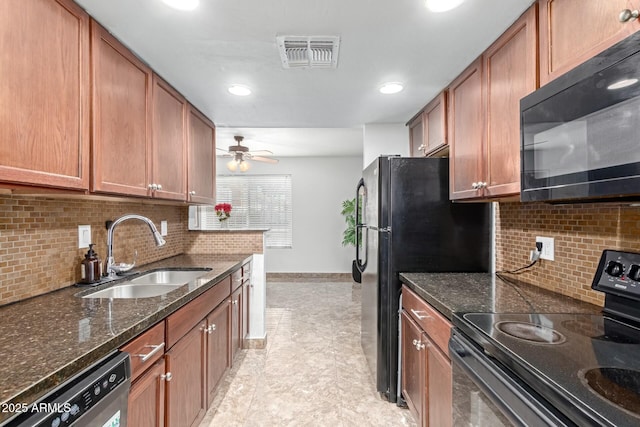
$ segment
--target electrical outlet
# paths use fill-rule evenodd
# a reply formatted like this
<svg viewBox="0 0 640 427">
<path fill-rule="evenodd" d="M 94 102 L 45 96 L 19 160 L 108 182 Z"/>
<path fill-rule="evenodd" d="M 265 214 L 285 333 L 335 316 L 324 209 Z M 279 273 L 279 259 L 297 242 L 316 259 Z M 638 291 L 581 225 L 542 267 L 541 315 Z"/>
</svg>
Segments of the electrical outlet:
<svg viewBox="0 0 640 427">
<path fill-rule="evenodd" d="M 78 225 L 78 248 L 82 249 L 83 248 L 88 248 L 90 243 L 92 243 L 91 232 L 91 225 Z"/>
<path fill-rule="evenodd" d="M 160 225 L 161 227 L 161 232 L 160 230 L 161 236 L 167 236 L 168 232 L 167 227 L 167 221 L 161 221 Z"/>
<path fill-rule="evenodd" d="M 542 248 L 540 256 L 540 259 L 554 261 L 554 238 L 548 237 L 544 237 L 536 236 L 536 242 L 542 242 Z"/>
</svg>

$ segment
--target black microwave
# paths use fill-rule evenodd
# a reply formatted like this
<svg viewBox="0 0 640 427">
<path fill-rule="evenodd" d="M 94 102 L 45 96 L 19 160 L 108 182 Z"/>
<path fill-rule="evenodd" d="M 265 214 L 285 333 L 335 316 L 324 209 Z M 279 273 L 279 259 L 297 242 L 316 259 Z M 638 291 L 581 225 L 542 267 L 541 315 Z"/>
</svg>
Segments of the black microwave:
<svg viewBox="0 0 640 427">
<path fill-rule="evenodd" d="M 560 202 L 625 199 L 640 200 L 640 33 L 636 33 L 554 80 L 521 100 L 521 201 L 547 201 Z"/>
</svg>

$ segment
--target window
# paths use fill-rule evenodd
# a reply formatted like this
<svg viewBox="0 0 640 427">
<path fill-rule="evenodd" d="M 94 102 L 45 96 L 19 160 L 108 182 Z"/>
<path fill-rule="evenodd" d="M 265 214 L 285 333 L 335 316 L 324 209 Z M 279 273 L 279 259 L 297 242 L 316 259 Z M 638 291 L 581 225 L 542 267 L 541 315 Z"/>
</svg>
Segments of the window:
<svg viewBox="0 0 640 427">
<path fill-rule="evenodd" d="M 265 242 L 267 247 L 274 248 L 292 248 L 292 194 L 291 175 L 222 175 L 216 177 L 217 194 L 216 199 L 217 203 L 230 203 L 232 207 L 231 217 L 227 220 L 229 228 L 265 228 L 269 229 L 265 234 Z M 206 207 L 202 212 L 202 226 L 206 229 L 216 229 L 220 226 L 213 207 Z"/>
</svg>

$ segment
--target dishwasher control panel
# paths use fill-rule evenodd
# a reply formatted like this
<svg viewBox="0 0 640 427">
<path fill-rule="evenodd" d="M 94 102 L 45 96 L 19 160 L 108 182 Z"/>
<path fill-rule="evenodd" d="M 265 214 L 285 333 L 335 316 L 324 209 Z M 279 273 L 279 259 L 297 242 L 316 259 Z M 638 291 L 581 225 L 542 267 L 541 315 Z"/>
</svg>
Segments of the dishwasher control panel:
<svg viewBox="0 0 640 427">
<path fill-rule="evenodd" d="M 108 406 L 113 415 L 109 415 L 108 425 L 117 425 L 124 424 L 124 420 L 120 421 L 120 417 L 126 417 L 126 405 L 130 384 L 130 359 L 127 353 L 118 352 L 95 364 L 73 377 L 33 404 L 25 406 L 26 410 L 0 427 L 60 427 L 73 426 L 81 419 L 83 425 L 93 425 L 94 417 L 100 413 Z M 125 402 L 123 409 L 117 406 L 120 401 Z M 96 427 L 102 427 L 104 424 L 96 424 Z"/>
</svg>

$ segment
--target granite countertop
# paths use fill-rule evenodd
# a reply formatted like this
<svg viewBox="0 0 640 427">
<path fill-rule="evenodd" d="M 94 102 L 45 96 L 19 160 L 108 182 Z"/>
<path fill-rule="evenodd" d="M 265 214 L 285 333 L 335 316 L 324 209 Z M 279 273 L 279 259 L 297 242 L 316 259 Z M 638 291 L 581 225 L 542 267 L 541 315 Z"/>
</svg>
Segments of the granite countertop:
<svg viewBox="0 0 640 427">
<path fill-rule="evenodd" d="M 161 268 L 207 267 L 212 269 L 199 278 L 180 288 L 162 296 L 136 299 L 107 299 L 79 298 L 76 294 L 86 294 L 111 285 L 115 282 L 88 289 L 73 286 L 19 302 L 0 307 L 0 394 L 0 403 L 32 403 L 47 392 L 76 373 L 105 356 L 199 295 L 249 260 L 251 255 L 197 255 L 176 256 L 140 267 L 138 272 Z M 12 414 L 0 411 L 0 422 Z"/>
<path fill-rule="evenodd" d="M 579 300 L 524 283 L 511 275 L 507 276 L 508 282 L 495 275 L 487 273 L 400 273 L 400 280 L 451 321 L 453 312 L 539 313 L 599 313 L 603 308 Z"/>
</svg>

